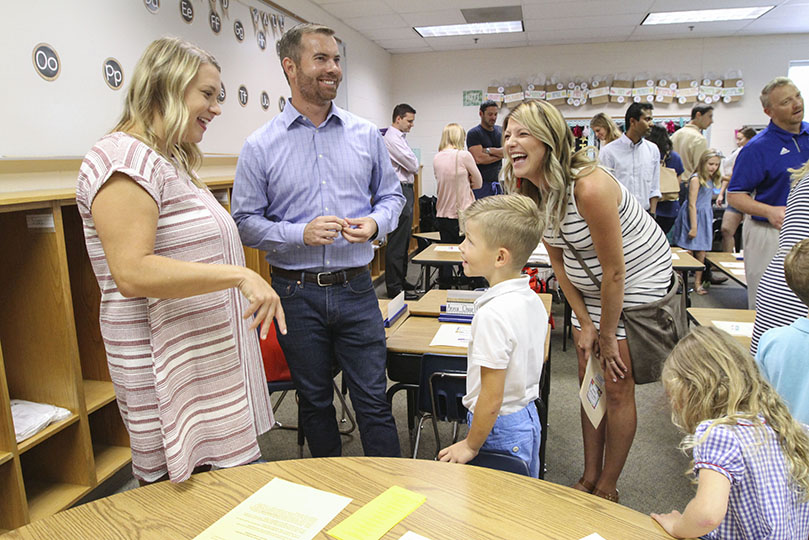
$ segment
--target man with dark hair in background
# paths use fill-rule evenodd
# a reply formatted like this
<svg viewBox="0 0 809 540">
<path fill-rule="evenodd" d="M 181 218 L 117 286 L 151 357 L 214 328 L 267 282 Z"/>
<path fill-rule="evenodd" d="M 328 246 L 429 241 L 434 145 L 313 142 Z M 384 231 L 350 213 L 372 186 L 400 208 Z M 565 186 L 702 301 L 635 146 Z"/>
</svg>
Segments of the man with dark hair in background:
<svg viewBox="0 0 809 540">
<path fill-rule="evenodd" d="M 492 183 L 497 182 L 502 164 L 503 153 L 502 144 L 502 129 L 496 125 L 498 110 L 498 105 L 494 101 L 488 100 L 482 103 L 479 108 L 480 124 L 470 129 L 467 134 L 467 148 L 474 158 L 483 179 L 483 183 L 481 188 L 473 190 L 476 200 L 494 194 Z"/>
<path fill-rule="evenodd" d="M 388 234 L 385 256 L 385 280 L 388 298 L 393 298 L 403 290 L 414 290 L 414 286 L 406 281 L 408 258 L 408 249 L 411 237 L 415 196 L 414 189 L 414 179 L 419 167 L 418 159 L 406 141 L 406 136 L 414 125 L 416 110 L 408 104 L 399 104 L 394 109 L 392 115 L 392 124 L 385 132 L 383 138 L 390 155 L 390 159 L 399 181 L 406 203 L 399 217 L 396 229 Z"/>
<path fill-rule="evenodd" d="M 653 105 L 649 103 L 632 103 L 628 108 L 625 115 L 625 133 L 619 138 L 604 147 L 599 154 L 600 163 L 611 170 L 614 175 L 638 201 L 643 209 L 654 215 L 660 194 L 660 152 L 656 145 L 644 139 L 651 129 Z"/>
</svg>

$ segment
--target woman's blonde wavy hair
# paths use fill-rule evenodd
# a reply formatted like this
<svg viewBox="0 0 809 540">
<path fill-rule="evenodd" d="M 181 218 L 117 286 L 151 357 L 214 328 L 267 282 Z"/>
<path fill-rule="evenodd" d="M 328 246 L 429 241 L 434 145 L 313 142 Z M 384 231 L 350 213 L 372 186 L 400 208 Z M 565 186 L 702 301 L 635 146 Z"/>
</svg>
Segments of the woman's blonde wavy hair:
<svg viewBox="0 0 809 540">
<path fill-rule="evenodd" d="M 607 135 L 603 143 L 605 145 L 621 137 L 621 132 L 617 125 L 607 113 L 599 112 L 590 120 L 590 127 L 592 128 L 601 127 L 605 129 Z"/>
<path fill-rule="evenodd" d="M 202 163 L 202 155 L 196 143 L 183 142 L 188 125 L 189 113 L 185 104 L 184 96 L 187 86 L 196 75 L 201 64 L 208 63 L 221 72 L 219 64 L 211 54 L 184 40 L 172 37 L 165 37 L 156 40 L 150 44 L 136 65 L 126 96 L 122 116 L 113 130 L 125 132 L 141 140 L 168 159 L 173 160 L 186 172 L 196 184 L 201 186 L 194 171 Z M 161 117 L 164 132 L 162 136 L 155 132 L 153 123 L 156 117 Z"/>
<path fill-rule="evenodd" d="M 507 152 L 504 157 L 505 161 L 501 175 L 506 191 L 510 193 L 520 193 L 533 199 L 541 211 L 543 219 L 543 230 L 550 226 L 556 235 L 559 231 L 565 214 L 568 201 L 570 184 L 581 176 L 585 176 L 594 170 L 598 164 L 596 159 L 590 157 L 590 153 L 595 153 L 595 148 L 587 147 L 575 152 L 573 135 L 563 116 L 556 107 L 544 100 L 536 100 L 523 103 L 510 112 L 503 124 L 504 135 L 512 119 L 527 129 L 532 136 L 545 144 L 546 152 L 542 167 L 544 181 L 539 188 L 529 181 L 524 181 L 516 177 L 513 170 L 513 163 Z M 505 148 L 505 135 L 503 144 Z"/>
<path fill-rule="evenodd" d="M 439 145 L 439 151 L 442 151 L 448 148 L 451 148 L 463 151 L 465 143 L 465 131 L 463 127 L 456 123 L 449 123 L 443 130 Z"/>
<path fill-rule="evenodd" d="M 739 420 L 762 427 L 760 415 L 778 436 L 795 489 L 801 493 L 803 500 L 809 500 L 809 436 L 792 416 L 784 402 L 772 387 L 762 376 L 752 356 L 728 334 L 712 327 L 697 327 L 677 344 L 665 362 L 662 374 L 663 383 L 672 405 L 672 422 L 687 434 L 679 447 L 685 452 L 701 442 L 693 435 L 699 423 L 708 420 L 712 422 L 702 439 L 717 425 L 735 425 Z"/>
</svg>

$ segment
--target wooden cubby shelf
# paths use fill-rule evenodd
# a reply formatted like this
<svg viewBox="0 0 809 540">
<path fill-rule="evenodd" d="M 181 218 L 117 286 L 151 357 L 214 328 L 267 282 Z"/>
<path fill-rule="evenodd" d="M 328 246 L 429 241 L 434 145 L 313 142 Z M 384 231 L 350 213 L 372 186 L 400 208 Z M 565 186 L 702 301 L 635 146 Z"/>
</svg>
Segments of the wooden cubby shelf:
<svg viewBox="0 0 809 540">
<path fill-rule="evenodd" d="M 13 454 L 12 454 L 8 452 L 0 452 L 0 465 L 10 461 L 13 457 Z"/>
<path fill-rule="evenodd" d="M 45 429 L 23 441 L 18 444 L 18 452 L 22 454 L 37 445 L 79 420 L 78 415 L 72 414 L 69 418 L 49 425 Z"/>
<path fill-rule="evenodd" d="M 93 445 L 94 461 L 95 459 L 97 482 L 99 483 L 103 482 L 131 462 L 131 451 L 129 447 L 119 446 Z"/>
<path fill-rule="evenodd" d="M 90 414 L 102 407 L 115 400 L 115 394 L 112 382 L 107 381 L 83 380 L 86 407 L 87 413 Z"/>
<path fill-rule="evenodd" d="M 47 517 L 71 506 L 89 492 L 91 488 L 87 486 L 57 482 L 51 483 L 38 480 L 25 480 L 25 486 L 29 511 L 31 521 Z"/>
</svg>

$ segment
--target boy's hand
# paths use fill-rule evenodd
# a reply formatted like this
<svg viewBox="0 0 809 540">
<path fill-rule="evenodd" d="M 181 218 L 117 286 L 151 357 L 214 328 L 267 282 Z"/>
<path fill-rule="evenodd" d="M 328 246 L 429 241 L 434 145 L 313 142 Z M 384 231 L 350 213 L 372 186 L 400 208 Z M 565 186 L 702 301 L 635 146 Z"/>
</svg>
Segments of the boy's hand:
<svg viewBox="0 0 809 540">
<path fill-rule="evenodd" d="M 465 439 L 443 449 L 439 453 L 439 460 L 443 462 L 447 462 L 464 464 L 472 460 L 478 455 L 478 451 L 470 447 L 466 439 Z"/>
<path fill-rule="evenodd" d="M 674 510 L 667 514 L 662 514 L 650 513 L 651 517 L 661 525 L 666 532 L 674 536 L 674 530 L 676 523 L 680 521 L 682 517 L 681 512 Z"/>
</svg>

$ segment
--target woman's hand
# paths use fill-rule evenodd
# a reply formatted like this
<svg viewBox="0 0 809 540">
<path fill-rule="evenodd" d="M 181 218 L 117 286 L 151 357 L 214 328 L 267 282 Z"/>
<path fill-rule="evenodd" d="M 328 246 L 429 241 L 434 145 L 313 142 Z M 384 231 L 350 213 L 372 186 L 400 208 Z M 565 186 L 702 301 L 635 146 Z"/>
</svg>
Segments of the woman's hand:
<svg viewBox="0 0 809 540">
<path fill-rule="evenodd" d="M 255 272 L 245 268 L 245 277 L 238 283 L 238 289 L 250 303 L 243 315 L 244 320 L 254 315 L 256 316 L 250 326 L 251 331 L 261 325 L 260 339 L 266 339 L 273 319 L 277 319 L 279 331 L 285 335 L 287 331 L 284 314 L 280 298 L 264 278 Z"/>
<path fill-rule="evenodd" d="M 599 357 L 605 377 L 611 378 L 613 382 L 617 382 L 618 378 L 624 379 L 627 368 L 620 356 L 617 338 L 613 333 L 612 335 L 599 335 L 598 339 Z"/>
<path fill-rule="evenodd" d="M 576 346 L 583 351 L 585 359 L 589 359 L 590 355 L 594 355 L 598 357 L 599 336 L 597 331 L 591 322 L 588 324 L 581 324 L 581 330 L 579 334 L 579 338 Z"/>
<path fill-rule="evenodd" d="M 697 230 L 694 228 L 693 228 L 689 230 L 688 234 L 688 238 L 692 239 L 696 238 L 697 234 Z"/>
</svg>

